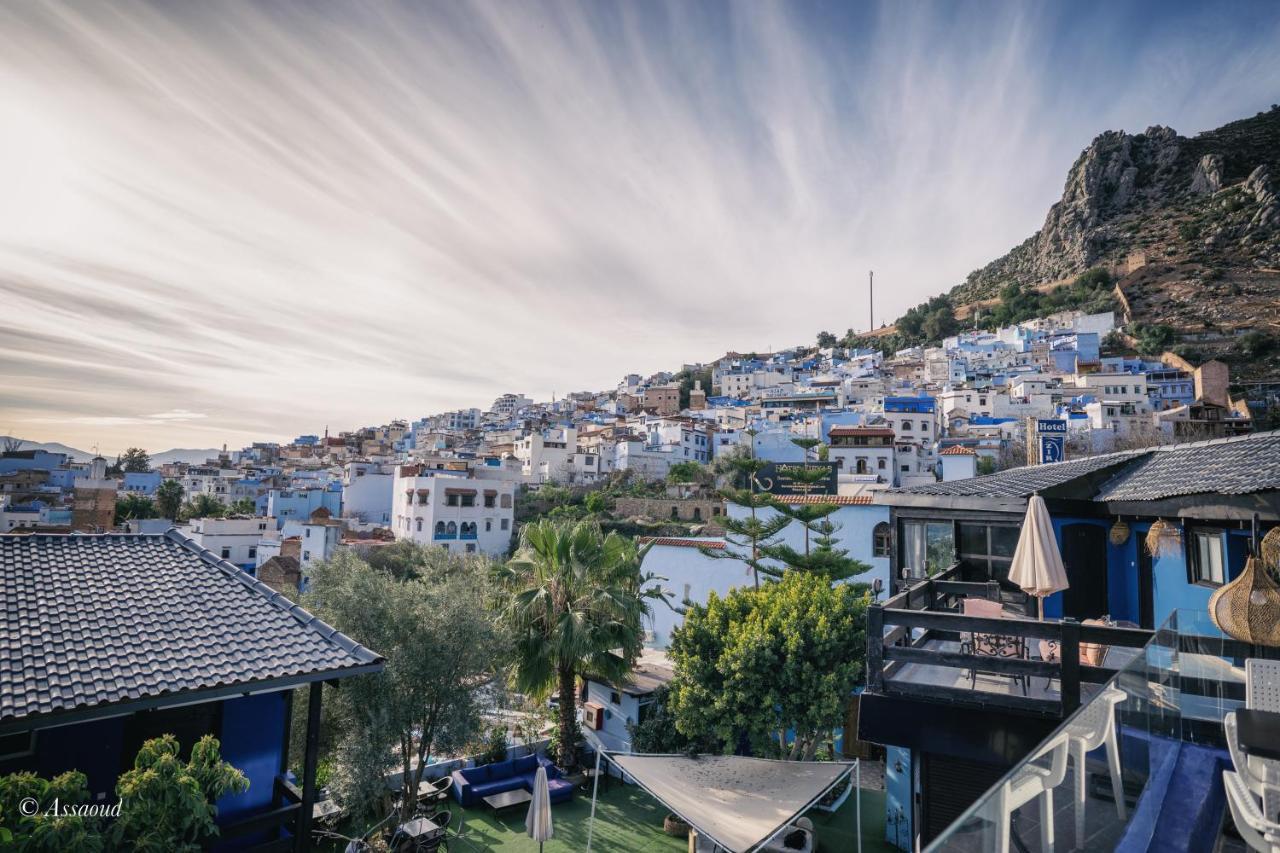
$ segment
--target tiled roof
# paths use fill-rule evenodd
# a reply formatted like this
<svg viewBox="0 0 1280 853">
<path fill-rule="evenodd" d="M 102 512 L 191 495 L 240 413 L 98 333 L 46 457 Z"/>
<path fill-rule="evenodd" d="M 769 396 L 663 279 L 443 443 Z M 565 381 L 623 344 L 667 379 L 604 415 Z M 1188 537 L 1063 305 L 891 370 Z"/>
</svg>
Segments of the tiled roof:
<svg viewBox="0 0 1280 853">
<path fill-rule="evenodd" d="M 1057 463 L 1015 468 L 983 476 L 947 482 L 941 482 L 893 490 L 892 493 L 959 497 L 1000 498 L 1025 498 L 1036 492 L 1066 483 L 1099 470 L 1146 454 L 1151 451 L 1142 450 L 1114 453 Z"/>
<path fill-rule="evenodd" d="M 69 535 L 0 536 L 0 724 L 28 717 L 138 702 L 162 696 L 280 680 L 306 681 L 380 668 L 381 657 L 322 622 L 275 591 L 172 530 L 164 535 Z"/>
<path fill-rule="evenodd" d="M 871 495 L 859 494 L 861 495 L 779 495 L 775 497 L 777 501 L 791 505 L 833 504 L 838 505 L 868 505 L 874 502 Z"/>
<path fill-rule="evenodd" d="M 1157 448 L 1141 461 L 1128 467 L 1104 485 L 1095 499 L 1106 501 L 1132 501 L 1155 500 L 1176 496 L 1205 493 L 1230 494 L 1247 494 L 1280 488 L 1280 431 L 1275 431 Z"/>
<path fill-rule="evenodd" d="M 704 548 L 714 550 L 721 550 L 725 548 L 725 542 L 721 540 L 707 540 L 695 538 L 655 537 L 636 537 L 639 542 L 662 546 L 679 547 Z"/>
<path fill-rule="evenodd" d="M 835 426 L 830 428 L 828 435 L 833 437 L 856 436 L 884 436 L 893 437 L 894 433 L 893 429 L 872 427 L 842 426 Z"/>
<path fill-rule="evenodd" d="M 946 456 L 976 455 L 975 451 L 961 445 L 953 445 L 941 451 L 939 455 Z"/>
</svg>

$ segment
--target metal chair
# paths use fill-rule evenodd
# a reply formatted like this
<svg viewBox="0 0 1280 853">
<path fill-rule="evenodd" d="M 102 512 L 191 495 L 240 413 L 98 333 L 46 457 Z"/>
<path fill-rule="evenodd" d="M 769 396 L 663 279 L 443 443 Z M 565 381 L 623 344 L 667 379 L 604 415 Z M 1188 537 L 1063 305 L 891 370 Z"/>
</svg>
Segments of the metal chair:
<svg viewBox="0 0 1280 853">
<path fill-rule="evenodd" d="M 961 651 L 970 654 L 987 656 L 995 658 L 1026 658 L 1026 643 L 1023 637 L 987 633 L 967 632 L 961 637 Z M 963 615 L 991 618 L 1003 618 L 1004 612 L 1000 602 L 976 598 L 966 598 L 963 603 Z M 997 674 L 1021 685 L 1023 695 L 1027 694 L 1029 677 L 1025 675 L 1009 675 L 1002 673 Z M 970 669 L 971 689 L 975 688 L 977 677 L 981 667 L 976 666 Z"/>
</svg>

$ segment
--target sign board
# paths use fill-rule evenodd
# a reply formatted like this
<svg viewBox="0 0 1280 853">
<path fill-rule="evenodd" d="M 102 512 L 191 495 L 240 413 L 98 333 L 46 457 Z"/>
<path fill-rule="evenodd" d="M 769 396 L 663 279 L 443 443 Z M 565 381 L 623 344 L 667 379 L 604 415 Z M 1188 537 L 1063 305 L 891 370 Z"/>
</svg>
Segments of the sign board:
<svg viewBox="0 0 1280 853">
<path fill-rule="evenodd" d="M 1065 446 L 1067 431 L 1067 422 L 1062 419 L 1035 419 L 1035 436 L 1029 436 L 1029 444 L 1033 442 L 1037 448 L 1038 454 L 1037 464 L 1045 464 L 1065 461 Z"/>
<path fill-rule="evenodd" d="M 797 462 L 795 463 L 768 463 L 756 477 L 760 489 L 776 495 L 834 495 L 838 493 L 837 478 L 837 462 Z M 796 474 L 802 470 L 813 471 L 820 468 L 824 476 L 814 482 L 800 481 Z"/>
</svg>

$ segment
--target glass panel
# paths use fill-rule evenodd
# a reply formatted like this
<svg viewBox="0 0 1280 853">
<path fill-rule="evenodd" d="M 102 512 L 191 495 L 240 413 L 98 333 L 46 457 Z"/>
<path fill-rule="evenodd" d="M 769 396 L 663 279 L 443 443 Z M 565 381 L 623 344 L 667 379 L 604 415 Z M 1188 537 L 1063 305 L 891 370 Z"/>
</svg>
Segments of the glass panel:
<svg viewBox="0 0 1280 853">
<path fill-rule="evenodd" d="M 931 575 L 949 568 L 955 562 L 954 525 L 948 521 L 943 523 L 928 523 L 926 536 L 927 542 L 926 560 L 929 574 Z"/>
<path fill-rule="evenodd" d="M 1012 558 L 1015 552 L 1021 529 L 1016 526 L 998 526 L 994 525 L 990 528 L 991 538 L 991 555 Z"/>
<path fill-rule="evenodd" d="M 903 535 L 901 552 L 902 566 L 905 576 L 914 577 L 924 577 L 926 565 L 925 554 L 925 525 L 921 522 L 911 522 L 903 521 L 902 526 Z"/>
</svg>

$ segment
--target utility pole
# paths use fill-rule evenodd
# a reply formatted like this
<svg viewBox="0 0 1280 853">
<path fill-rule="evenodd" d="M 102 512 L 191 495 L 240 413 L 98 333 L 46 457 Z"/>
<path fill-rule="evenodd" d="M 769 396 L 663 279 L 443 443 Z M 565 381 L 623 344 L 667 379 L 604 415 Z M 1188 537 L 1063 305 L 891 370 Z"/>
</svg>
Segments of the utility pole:
<svg viewBox="0 0 1280 853">
<path fill-rule="evenodd" d="M 875 331 L 874 318 L 874 272 L 869 270 L 869 331 Z"/>
</svg>

